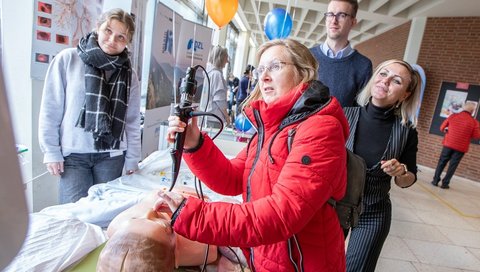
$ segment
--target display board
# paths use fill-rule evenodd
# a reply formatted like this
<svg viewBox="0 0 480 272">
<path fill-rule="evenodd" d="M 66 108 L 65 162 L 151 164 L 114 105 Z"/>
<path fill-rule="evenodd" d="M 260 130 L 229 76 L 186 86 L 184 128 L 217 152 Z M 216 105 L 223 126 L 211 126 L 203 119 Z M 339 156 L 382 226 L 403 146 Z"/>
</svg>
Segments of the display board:
<svg viewBox="0 0 480 272">
<path fill-rule="evenodd" d="M 462 107 L 466 101 L 474 102 L 477 106 L 472 116 L 477 120 L 480 120 L 479 110 L 480 94 L 480 85 L 475 85 L 467 83 L 457 82 L 442 82 L 437 103 L 430 127 L 430 134 L 434 134 L 443 136 L 445 134 L 439 130 L 442 122 L 452 114 L 457 113 L 462 111 Z M 479 141 L 472 140 L 472 143 L 479 144 Z"/>
<path fill-rule="evenodd" d="M 147 111 L 155 108 L 169 106 L 173 101 L 172 97 L 176 86 L 174 81 L 175 53 L 174 47 L 178 42 L 178 33 L 183 19 L 162 3 L 157 3 L 155 11 L 155 17 L 153 29 L 149 72 L 146 107 Z"/>
<path fill-rule="evenodd" d="M 208 58 L 208 54 L 212 46 L 212 37 L 213 29 L 195 23 L 187 20 L 183 20 L 181 29 L 180 29 L 177 49 L 176 60 L 175 79 L 179 88 L 181 80 L 185 75 L 187 68 L 197 66 L 195 65 L 200 65 L 206 68 Z M 195 78 L 197 82 L 197 91 L 194 97 L 194 102 L 199 104 L 201 99 L 204 79 L 204 74 L 201 69 L 197 69 Z M 177 94 L 175 103 L 179 103 L 180 94 L 177 87 Z"/>
<path fill-rule="evenodd" d="M 158 149 L 160 140 L 161 126 L 168 118 L 174 104 L 179 103 L 179 97 L 178 89 L 180 80 L 184 77 L 188 67 L 197 65 L 206 66 L 208 54 L 211 46 L 212 29 L 207 27 L 187 20 L 161 2 L 156 2 L 152 33 L 152 39 L 149 51 L 145 50 L 146 58 L 148 58 L 148 83 L 141 86 L 147 90 L 141 93 L 146 93 L 145 112 L 142 141 L 142 159 Z M 195 101 L 199 103 L 204 75 L 200 71 L 195 74 L 198 83 L 197 92 Z"/>
</svg>

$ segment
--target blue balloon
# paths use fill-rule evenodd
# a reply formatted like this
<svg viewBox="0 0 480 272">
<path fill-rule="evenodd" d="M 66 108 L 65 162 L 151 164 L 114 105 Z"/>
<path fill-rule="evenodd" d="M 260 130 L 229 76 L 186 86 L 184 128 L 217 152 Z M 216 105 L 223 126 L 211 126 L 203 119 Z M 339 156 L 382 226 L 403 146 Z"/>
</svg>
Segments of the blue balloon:
<svg viewBox="0 0 480 272">
<path fill-rule="evenodd" d="M 264 23 L 264 31 L 266 35 L 270 40 L 274 39 L 278 39 L 287 38 L 291 32 L 292 26 L 292 20 L 290 16 L 284 9 L 280 8 L 275 8 L 268 13 L 265 18 Z"/>
<path fill-rule="evenodd" d="M 251 129 L 252 128 L 252 124 L 250 122 L 243 114 L 239 114 L 235 119 L 235 125 L 236 129 L 240 131 L 245 132 Z"/>
</svg>

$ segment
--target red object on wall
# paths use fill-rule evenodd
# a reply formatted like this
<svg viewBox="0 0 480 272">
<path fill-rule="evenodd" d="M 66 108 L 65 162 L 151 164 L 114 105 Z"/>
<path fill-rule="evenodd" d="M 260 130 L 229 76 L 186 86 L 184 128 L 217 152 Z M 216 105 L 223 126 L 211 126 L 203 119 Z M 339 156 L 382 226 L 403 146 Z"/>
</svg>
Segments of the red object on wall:
<svg viewBox="0 0 480 272">
<path fill-rule="evenodd" d="M 461 82 L 457 82 L 456 87 L 458 89 L 468 90 L 469 88 L 469 83 Z"/>
</svg>

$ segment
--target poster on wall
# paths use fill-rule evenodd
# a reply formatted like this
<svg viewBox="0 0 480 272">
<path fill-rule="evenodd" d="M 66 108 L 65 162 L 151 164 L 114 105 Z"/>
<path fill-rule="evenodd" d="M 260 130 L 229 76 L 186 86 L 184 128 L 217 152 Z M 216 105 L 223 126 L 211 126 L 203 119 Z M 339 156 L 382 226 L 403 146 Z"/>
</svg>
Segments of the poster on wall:
<svg viewBox="0 0 480 272">
<path fill-rule="evenodd" d="M 462 108 L 466 100 L 468 93 L 463 91 L 447 90 L 446 90 L 444 99 L 443 100 L 440 113 L 440 117 L 448 118 L 451 114 L 456 113 L 462 112 Z"/>
<path fill-rule="evenodd" d="M 472 115 L 476 119 L 480 121 L 479 108 L 478 110 L 480 99 L 480 85 L 474 85 L 466 83 L 456 82 L 442 82 L 435 110 L 430 129 L 430 134 L 434 134 L 442 136 L 445 134 L 440 131 L 440 127 L 444 120 L 453 114 L 463 111 L 462 107 L 467 101 L 472 102 L 478 106 Z M 479 141 L 472 141 L 470 142 L 479 144 Z"/>
<path fill-rule="evenodd" d="M 66 48 L 77 46 L 79 39 L 95 28 L 97 18 L 102 12 L 103 0 L 35 0 L 34 5 L 34 10 L 32 52 L 31 77 L 36 79 L 43 80 L 45 76 L 49 64 L 58 52 Z"/>
</svg>

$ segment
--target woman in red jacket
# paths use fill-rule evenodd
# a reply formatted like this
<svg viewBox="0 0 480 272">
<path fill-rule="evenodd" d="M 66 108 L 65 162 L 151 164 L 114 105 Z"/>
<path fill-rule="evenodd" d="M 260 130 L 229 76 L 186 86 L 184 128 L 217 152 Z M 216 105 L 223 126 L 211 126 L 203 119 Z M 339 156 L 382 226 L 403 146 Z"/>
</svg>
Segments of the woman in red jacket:
<svg viewBox="0 0 480 272">
<path fill-rule="evenodd" d="M 344 237 L 334 208 L 326 202 L 331 197 L 338 200 L 344 196 L 346 185 L 346 160 L 345 141 L 348 135 L 348 124 L 341 107 L 335 98 L 330 96 L 328 88 L 316 80 L 318 64 L 307 47 L 292 39 L 269 41 L 260 47 L 257 54 L 258 66 L 256 70 L 259 82 L 245 104 L 244 113 L 258 131 L 247 147 L 238 154 L 236 158 L 228 160 L 207 135 L 200 132 L 195 118 L 188 124 L 183 157 L 192 172 L 210 188 L 223 195 L 235 195 L 242 194 L 244 202 L 240 204 L 224 203 L 208 203 L 191 197 L 187 198 L 172 192 L 162 194 L 154 207 L 159 211 L 169 209 L 174 212 L 171 223 L 175 232 L 192 240 L 222 246 L 241 246 L 253 271 L 345 271 Z M 172 115 L 169 119 L 168 141 L 172 143 L 176 132 L 183 132 L 187 124 Z M 290 152 L 287 147 L 287 139 L 295 133 Z"/>
</svg>

